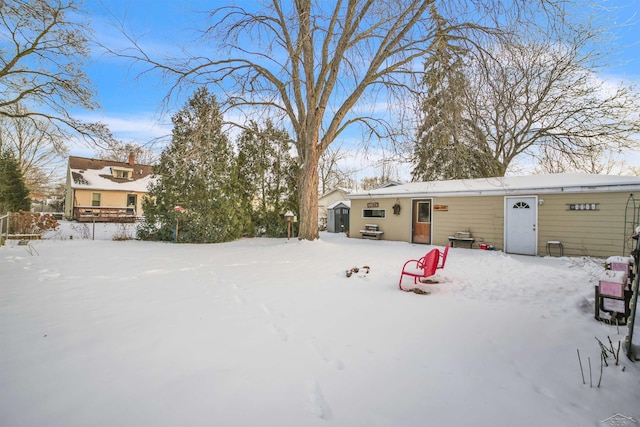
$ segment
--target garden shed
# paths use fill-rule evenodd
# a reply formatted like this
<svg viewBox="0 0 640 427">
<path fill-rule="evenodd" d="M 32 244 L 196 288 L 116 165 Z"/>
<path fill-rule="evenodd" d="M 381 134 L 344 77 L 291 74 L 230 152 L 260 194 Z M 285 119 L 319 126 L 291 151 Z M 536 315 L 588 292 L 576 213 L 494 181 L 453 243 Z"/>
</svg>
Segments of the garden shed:
<svg viewBox="0 0 640 427">
<path fill-rule="evenodd" d="M 607 257 L 615 255 L 629 254 L 632 243 L 630 237 L 639 220 L 640 177 L 571 173 L 409 183 L 398 186 L 348 194 L 351 203 L 350 236 L 359 237 L 358 230 L 375 223 L 384 234 L 382 239 L 444 246 L 450 242 L 472 248 L 494 248 L 509 253 L 528 255 L 557 255 Z"/>
<path fill-rule="evenodd" d="M 336 233 L 341 232 L 347 232 L 349 229 L 350 201 L 346 200 L 338 201 L 332 204 L 328 208 L 328 218 L 327 231 Z"/>
</svg>

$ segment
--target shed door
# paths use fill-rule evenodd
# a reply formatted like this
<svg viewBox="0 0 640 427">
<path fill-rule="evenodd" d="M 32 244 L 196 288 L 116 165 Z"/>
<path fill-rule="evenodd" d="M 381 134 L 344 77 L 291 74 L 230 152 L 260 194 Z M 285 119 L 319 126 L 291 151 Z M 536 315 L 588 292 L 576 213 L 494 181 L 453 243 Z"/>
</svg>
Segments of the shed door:
<svg viewBox="0 0 640 427">
<path fill-rule="evenodd" d="M 335 232 L 344 232 L 349 230 L 349 208 L 336 208 L 335 211 L 335 226 L 336 224 Z"/>
<path fill-rule="evenodd" d="M 412 243 L 418 243 L 431 244 L 431 200 L 415 200 L 413 203 L 413 224 Z"/>
<path fill-rule="evenodd" d="M 515 254 L 532 255 L 536 255 L 537 249 L 537 201 L 536 197 L 507 197 L 505 200 L 505 252 Z"/>
</svg>

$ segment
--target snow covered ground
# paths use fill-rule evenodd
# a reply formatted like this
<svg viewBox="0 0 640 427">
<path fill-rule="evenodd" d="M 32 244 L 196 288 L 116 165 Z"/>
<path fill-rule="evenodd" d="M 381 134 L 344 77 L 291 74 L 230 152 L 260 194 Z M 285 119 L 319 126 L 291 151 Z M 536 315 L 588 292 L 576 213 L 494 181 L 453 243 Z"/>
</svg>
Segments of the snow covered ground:
<svg viewBox="0 0 640 427">
<path fill-rule="evenodd" d="M 640 426 L 640 364 L 629 362 L 621 349 L 619 366 L 610 358 L 600 377 L 600 348 L 596 339 L 617 345 L 628 331 L 593 320 L 594 287 L 602 260 L 578 258 L 538 258 L 456 248 L 450 250 L 446 268 L 437 272 L 438 284 L 420 285 L 429 295 L 402 292 L 396 287 L 403 261 L 424 255 L 429 246 L 345 238 L 344 234 L 322 233 L 318 242 L 278 239 L 248 239 L 213 246 L 110 240 L 114 230 L 101 224 L 84 226 L 68 223 L 45 239 L 24 247 L 12 242 L 0 248 L 0 426 L 593 426 L 614 425 L 614 421 Z M 348 268 L 370 266 L 348 277 Z M 586 385 L 582 379 L 577 351 L 581 356 Z"/>
</svg>

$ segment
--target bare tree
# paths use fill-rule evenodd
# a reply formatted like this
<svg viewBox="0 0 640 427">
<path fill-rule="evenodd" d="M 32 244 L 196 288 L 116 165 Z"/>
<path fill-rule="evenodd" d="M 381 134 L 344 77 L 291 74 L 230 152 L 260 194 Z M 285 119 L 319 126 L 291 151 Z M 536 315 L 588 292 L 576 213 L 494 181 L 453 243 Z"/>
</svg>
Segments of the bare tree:
<svg viewBox="0 0 640 427">
<path fill-rule="evenodd" d="M 159 155 L 152 149 L 145 145 L 137 144 L 133 142 L 125 142 L 117 140 L 114 140 L 108 147 L 97 150 L 97 155 L 100 159 L 127 162 L 130 160 L 130 156 L 133 155 L 135 163 L 147 165 L 155 165 L 159 159 Z"/>
<path fill-rule="evenodd" d="M 107 128 L 99 123 L 86 123 L 76 119 L 68 112 L 70 108 L 96 109 L 98 105 L 93 99 L 93 89 L 87 76 L 82 69 L 84 59 L 89 55 L 88 38 L 92 30 L 81 16 L 82 12 L 75 0 L 3 0 L 0 5 L 0 101 L 0 117 L 21 118 L 37 118 L 50 122 L 56 129 L 56 133 L 79 135 L 94 142 L 108 142 L 112 138 Z M 22 104 L 24 108 L 12 108 L 18 104 Z"/>
<path fill-rule="evenodd" d="M 342 150 L 342 143 L 336 147 L 329 147 L 321 154 L 318 165 L 320 189 L 319 190 L 321 195 L 332 189 L 340 187 L 347 188 L 352 188 L 352 182 L 351 175 L 355 172 L 342 164 L 349 158 L 349 154 Z"/>
<path fill-rule="evenodd" d="M 20 114 L 21 106 L 18 104 L 10 107 L 9 111 L 18 111 L 13 117 L 0 117 L 0 149 L 8 149 L 13 153 L 17 161 L 27 186 L 32 194 L 43 191 L 44 187 L 55 177 L 63 176 L 63 157 L 67 154 L 64 144 L 65 138 L 49 122 L 41 119 L 24 117 Z"/>
<path fill-rule="evenodd" d="M 211 13 L 212 24 L 205 32 L 205 39 L 221 43 L 212 50 L 216 56 L 190 56 L 181 60 L 174 58 L 155 59 L 141 49 L 137 39 L 129 34 L 131 49 L 118 53 L 122 56 L 147 63 L 151 67 L 145 71 L 161 70 L 166 77 L 174 81 L 172 92 L 193 84 L 218 84 L 229 98 L 228 107 L 247 113 L 250 109 L 280 115 L 289 125 L 294 138 L 299 162 L 300 238 L 313 240 L 318 237 L 317 211 L 319 178 L 318 165 L 321 154 L 348 128 L 357 124 L 376 137 L 397 136 L 388 116 L 379 114 L 372 105 L 381 98 L 385 104 L 392 94 L 407 95 L 413 92 L 420 68 L 417 62 L 429 54 L 429 47 L 437 29 L 427 10 L 434 0 L 339 0 L 330 2 L 305 0 L 286 2 L 279 0 L 266 0 L 258 7 L 243 8 L 232 6 L 220 8 Z M 555 4 L 552 0 L 540 0 L 536 2 L 491 0 L 475 1 L 458 0 L 441 4 L 448 16 L 458 17 L 447 28 L 463 37 L 471 31 L 491 32 L 495 24 L 486 16 L 519 6 Z M 404 103 L 400 98 L 396 111 Z"/>
<path fill-rule="evenodd" d="M 368 190 L 378 188 L 385 184 L 400 180 L 398 172 L 397 162 L 395 158 L 384 156 L 378 161 L 374 170 L 375 176 L 368 176 L 361 179 L 359 187 L 363 190 Z"/>
<path fill-rule="evenodd" d="M 620 153 L 612 150 L 606 150 L 601 147 L 597 147 L 587 150 L 583 153 L 571 154 L 564 153 L 547 146 L 541 146 L 534 160 L 537 160 L 536 172 L 543 173 L 560 173 L 576 171 L 584 172 L 594 174 L 613 174 L 611 173 L 623 174 L 626 162 L 620 158 Z"/>
<path fill-rule="evenodd" d="M 596 161 L 601 154 L 627 149 L 637 149 L 640 123 L 635 116 L 640 108 L 639 95 L 634 87 L 621 84 L 614 88 L 598 79 L 596 71 L 600 53 L 593 50 L 602 36 L 597 30 L 583 27 L 559 43 L 549 38 L 522 42 L 514 39 L 486 48 L 492 55 L 477 55 L 467 74 L 472 77 L 472 87 L 468 94 L 468 114 L 486 137 L 487 148 L 501 166 L 501 176 L 505 173 L 514 160 L 523 155 L 529 155 L 555 169 L 603 172 L 608 167 Z"/>
</svg>

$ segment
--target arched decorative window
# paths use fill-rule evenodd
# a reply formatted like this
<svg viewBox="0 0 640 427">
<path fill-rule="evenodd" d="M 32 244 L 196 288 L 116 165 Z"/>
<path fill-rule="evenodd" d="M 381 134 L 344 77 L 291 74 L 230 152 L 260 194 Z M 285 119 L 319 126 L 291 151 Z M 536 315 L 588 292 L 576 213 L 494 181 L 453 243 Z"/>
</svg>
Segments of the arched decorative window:
<svg viewBox="0 0 640 427">
<path fill-rule="evenodd" d="M 515 209 L 529 209 L 530 207 L 528 203 L 524 202 L 518 202 L 513 205 L 514 210 Z"/>
</svg>

